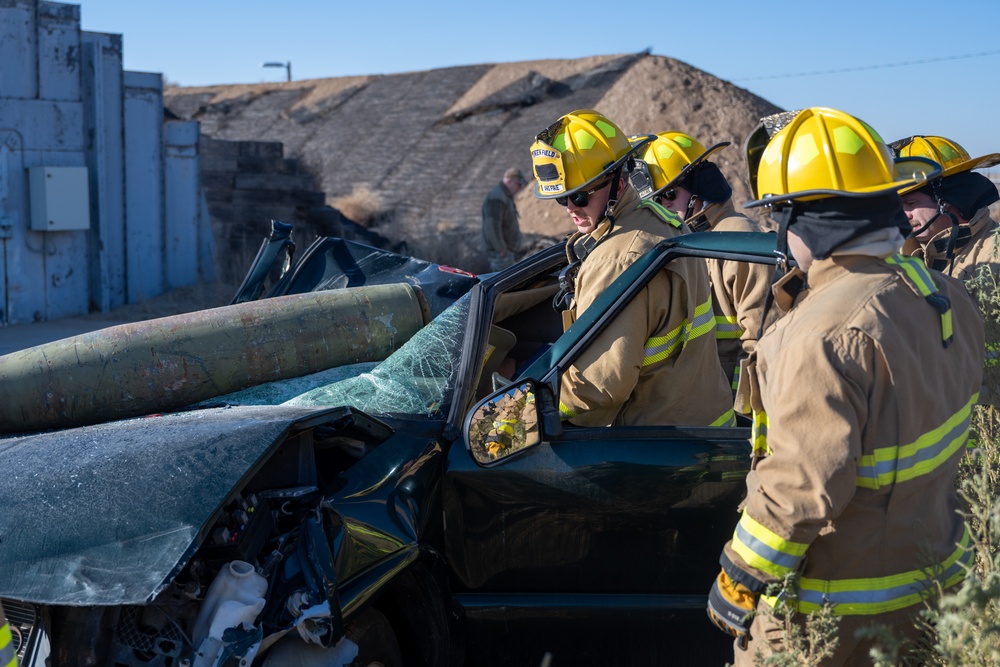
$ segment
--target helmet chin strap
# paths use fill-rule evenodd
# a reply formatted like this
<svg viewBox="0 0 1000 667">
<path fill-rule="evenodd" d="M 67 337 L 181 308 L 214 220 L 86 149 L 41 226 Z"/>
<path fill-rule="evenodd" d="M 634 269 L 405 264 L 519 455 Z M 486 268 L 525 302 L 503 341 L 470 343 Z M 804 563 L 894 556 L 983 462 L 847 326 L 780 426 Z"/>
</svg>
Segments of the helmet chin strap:
<svg viewBox="0 0 1000 667">
<path fill-rule="evenodd" d="M 705 231 L 711 227 L 708 219 L 704 212 L 708 205 L 706 200 L 697 212 L 694 211 L 696 199 L 701 199 L 696 195 L 692 194 L 689 199 L 686 211 L 683 217 L 685 221 L 693 232 Z"/>
<path fill-rule="evenodd" d="M 694 210 L 695 202 L 698 196 L 691 194 L 688 201 L 685 216 L 685 220 L 691 217 Z"/>
<path fill-rule="evenodd" d="M 772 211 L 770 218 L 778 223 L 776 246 L 774 253 L 777 259 L 775 270 L 772 275 L 771 287 L 766 293 L 760 325 L 758 332 L 758 339 L 763 336 L 768 313 L 774 302 L 774 287 L 789 270 L 789 252 L 787 240 L 788 229 L 799 213 L 799 202 L 792 201 L 783 207 Z"/>
<path fill-rule="evenodd" d="M 940 203 L 941 209 L 938 216 L 939 218 L 942 213 L 950 218 L 951 226 L 945 253 L 945 257 L 949 262 L 948 272 L 951 273 L 954 267 L 955 254 L 960 228 L 960 224 L 955 214 L 949 211 L 943 209 L 945 203 Z"/>
<path fill-rule="evenodd" d="M 575 290 L 575 284 L 576 276 L 583 261 L 594 247 L 609 236 L 614 226 L 614 218 L 611 212 L 617 202 L 618 188 L 620 180 L 620 169 L 615 172 L 610 189 L 609 198 L 603 217 L 609 219 L 609 227 L 607 233 L 594 243 L 588 234 L 577 231 L 570 234 L 566 240 L 566 252 L 567 266 L 559 273 L 559 281 L 560 289 L 553 298 L 552 307 L 558 313 L 570 308 Z"/>
<path fill-rule="evenodd" d="M 621 182 L 621 166 L 613 173 L 612 182 L 610 188 L 608 201 L 604 213 L 604 217 L 608 219 L 609 223 L 609 227 L 606 236 L 612 232 L 614 228 L 615 220 L 612 211 L 617 203 L 617 199 L 619 192 L 619 185 Z"/>
<path fill-rule="evenodd" d="M 945 247 L 945 259 L 950 261 L 949 272 L 953 269 L 955 251 L 960 230 L 960 223 L 956 215 L 947 208 L 947 204 L 934 187 L 934 198 L 938 205 L 938 211 L 930 220 L 910 233 L 906 238 L 914 238 L 925 231 L 938 220 L 943 216 L 947 217 L 951 224 L 950 232 L 947 243 Z"/>
<path fill-rule="evenodd" d="M 939 203 L 939 209 L 936 215 L 935 215 L 923 225 L 916 229 L 913 229 L 907 236 L 907 238 L 914 238 L 925 231 L 943 215 L 947 215 L 954 218 L 953 214 L 946 212 L 943 208 L 943 203 Z"/>
</svg>

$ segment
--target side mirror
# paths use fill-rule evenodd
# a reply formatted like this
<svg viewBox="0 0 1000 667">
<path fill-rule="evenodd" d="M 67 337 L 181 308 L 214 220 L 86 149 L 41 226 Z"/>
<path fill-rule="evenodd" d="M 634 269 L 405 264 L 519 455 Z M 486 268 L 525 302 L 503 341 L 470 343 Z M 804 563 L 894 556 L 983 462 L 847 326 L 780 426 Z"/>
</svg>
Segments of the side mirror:
<svg viewBox="0 0 1000 667">
<path fill-rule="evenodd" d="M 493 464 L 531 447 L 538 445 L 541 441 L 534 382 L 526 381 L 505 388 L 486 398 L 475 407 L 466 424 L 466 442 L 475 460 L 481 465 Z"/>
</svg>

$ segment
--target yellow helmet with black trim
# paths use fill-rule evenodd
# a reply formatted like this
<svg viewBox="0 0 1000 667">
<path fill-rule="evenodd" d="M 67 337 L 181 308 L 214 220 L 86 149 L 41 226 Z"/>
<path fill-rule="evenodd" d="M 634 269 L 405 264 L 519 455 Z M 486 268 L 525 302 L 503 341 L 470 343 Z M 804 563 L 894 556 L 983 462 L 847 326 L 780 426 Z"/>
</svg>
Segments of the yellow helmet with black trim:
<svg viewBox="0 0 1000 667">
<path fill-rule="evenodd" d="M 969 153 L 958 143 L 940 136 L 924 135 L 916 135 L 893 142 L 889 145 L 897 157 L 923 157 L 939 163 L 943 169 L 939 177 L 943 178 L 966 171 L 994 166 L 1000 163 L 1000 153 L 987 154 L 976 158 L 971 158 Z M 899 190 L 902 195 L 922 186 L 917 185 Z"/>
<path fill-rule="evenodd" d="M 633 146 L 618 126 L 599 112 L 583 108 L 565 115 L 538 135 L 530 149 L 535 179 L 535 196 L 542 199 L 551 199 L 571 194 L 588 186 L 621 166 L 644 146 L 646 141 Z"/>
<path fill-rule="evenodd" d="M 941 168 L 937 163 L 922 157 L 893 158 L 892 152 L 875 130 L 862 120 L 841 111 L 824 107 L 812 107 L 801 111 L 787 124 L 770 138 L 755 165 L 748 160 L 751 167 L 750 180 L 756 200 L 746 203 L 747 207 L 777 204 L 793 200 L 807 201 L 837 196 L 860 197 L 874 197 L 915 185 L 919 187 L 940 174 Z"/>
<path fill-rule="evenodd" d="M 648 196 L 652 196 L 678 184 L 699 164 L 718 151 L 727 146 L 730 142 L 719 143 L 706 150 L 704 146 L 691 136 L 681 132 L 668 131 L 658 133 L 655 139 L 646 146 L 641 158 L 647 165 L 652 182 L 653 190 Z"/>
</svg>

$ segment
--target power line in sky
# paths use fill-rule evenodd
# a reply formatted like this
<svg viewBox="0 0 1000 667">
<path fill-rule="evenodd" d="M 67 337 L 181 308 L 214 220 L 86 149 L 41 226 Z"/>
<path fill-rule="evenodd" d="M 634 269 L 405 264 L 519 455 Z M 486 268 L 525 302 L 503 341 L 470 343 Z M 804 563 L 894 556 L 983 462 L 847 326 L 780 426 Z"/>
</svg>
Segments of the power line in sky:
<svg viewBox="0 0 1000 667">
<path fill-rule="evenodd" d="M 844 68 L 785 74 L 735 78 L 731 81 L 738 82 L 779 79 L 833 74 L 869 70 L 891 68 L 946 61 L 982 57 L 1000 54 L 1000 49 L 982 52 L 909 61 Z"/>
</svg>

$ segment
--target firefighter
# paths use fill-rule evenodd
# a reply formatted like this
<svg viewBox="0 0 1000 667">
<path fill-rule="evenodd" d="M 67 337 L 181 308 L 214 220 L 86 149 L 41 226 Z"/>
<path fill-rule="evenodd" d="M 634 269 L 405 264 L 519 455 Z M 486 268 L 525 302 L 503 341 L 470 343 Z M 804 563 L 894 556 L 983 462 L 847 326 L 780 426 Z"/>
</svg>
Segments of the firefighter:
<svg viewBox="0 0 1000 667">
<path fill-rule="evenodd" d="M 718 359 L 709 280 L 704 262 L 696 258 L 674 260 L 661 270 L 561 376 L 560 408 L 563 419 L 584 426 L 658 424 L 733 425 L 732 395 Z M 563 292 L 557 300 L 566 328 L 629 266 L 659 242 L 682 233 L 683 224 L 678 216 L 654 202 L 641 200 L 627 178 L 636 153 L 646 144 L 640 141 L 633 147 L 617 125 L 595 110 L 577 110 L 562 117 L 538 135 L 531 149 L 537 198 L 554 200 L 566 209 L 577 230 L 566 242 L 569 266 L 562 276 Z"/>
<path fill-rule="evenodd" d="M 489 191 L 482 205 L 482 241 L 483 251 L 488 261 L 490 271 L 499 271 L 516 263 L 525 249 L 525 243 L 520 230 L 514 197 L 526 184 L 526 180 L 520 169 L 511 166 L 504 174 L 502 180 Z"/>
<path fill-rule="evenodd" d="M 890 145 L 898 155 L 926 157 L 943 165 L 942 175 L 925 186 L 905 189 L 902 193 L 904 209 L 913 228 L 903 252 L 922 258 L 927 265 L 966 282 L 971 293 L 980 298 L 981 308 L 992 301 L 995 289 L 994 282 L 1000 275 L 1000 251 L 996 235 L 999 224 L 991 218 L 989 207 L 1000 198 L 996 185 L 988 178 L 971 170 L 990 167 L 1000 163 L 1000 154 L 991 154 L 972 159 L 962 146 L 944 137 L 918 135 L 894 142 Z M 1000 395 L 996 388 L 995 351 L 989 349 L 985 383 L 979 400 L 1000 410 Z M 987 267 L 994 279 L 974 280 L 980 267 Z"/>
<path fill-rule="evenodd" d="M 767 206 L 778 225 L 778 252 L 790 250 L 798 265 L 785 273 L 774 285 L 774 303 L 788 311 L 764 334 L 751 358 L 755 413 L 766 427 L 766 440 L 759 440 L 740 520 L 720 559 L 723 568 L 709 591 L 708 613 L 713 622 L 736 638 L 735 665 L 753 665 L 758 648 L 764 657 L 781 648 L 781 618 L 791 614 L 794 623 L 827 604 L 839 619 L 835 655 L 823 665 L 869 664 L 870 640 L 855 636 L 859 628 L 884 624 L 902 639 L 919 636 L 910 616 L 935 585 L 926 573 L 936 571 L 944 588 L 960 583 L 973 557 L 954 485 L 982 375 L 984 333 L 977 307 L 959 282 L 899 253 L 909 226 L 898 192 L 939 174 L 938 164 L 918 158 L 897 159 L 870 126 L 841 111 L 820 107 L 803 110 L 769 140 L 761 153 L 747 149 L 754 200 L 746 206 Z M 798 586 L 776 597 L 768 587 L 798 573 Z"/>
<path fill-rule="evenodd" d="M 646 148 L 632 177 L 633 183 L 644 199 L 650 199 L 679 214 L 692 231 L 707 231 L 760 232 L 765 231 L 761 225 L 736 211 L 731 200 L 732 188 L 716 164 L 707 159 L 730 144 L 724 141 L 707 149 L 693 137 L 680 132 L 661 132 Z M 741 363 L 753 350 L 764 323 L 762 317 L 765 299 L 770 289 L 773 266 L 708 258 L 707 262 L 712 289 L 718 351 L 726 377 L 731 378 L 733 391 L 737 391 Z M 735 405 L 737 412 L 750 413 L 750 405 Z M 777 316 L 777 310 L 771 310 L 771 321 Z"/>
<path fill-rule="evenodd" d="M 916 156 L 928 158 L 942 165 L 943 169 L 941 176 L 926 184 L 910 187 L 901 192 L 905 211 L 913 228 L 906 253 L 921 257 L 929 267 L 965 281 L 974 277 L 978 266 L 987 265 L 995 276 L 1000 275 L 1000 261 L 995 233 L 999 225 L 991 218 L 989 206 L 1000 199 L 996 186 L 990 179 L 972 170 L 990 167 L 1000 163 L 1000 154 L 995 153 L 972 159 L 967 151 L 957 143 L 943 137 L 918 135 L 894 142 L 891 146 L 900 157 Z"/>
</svg>

